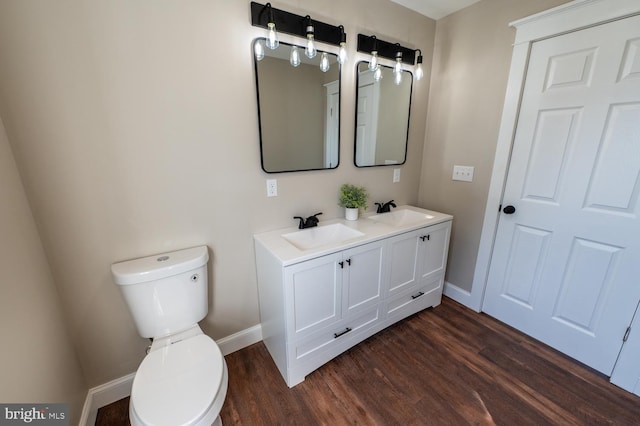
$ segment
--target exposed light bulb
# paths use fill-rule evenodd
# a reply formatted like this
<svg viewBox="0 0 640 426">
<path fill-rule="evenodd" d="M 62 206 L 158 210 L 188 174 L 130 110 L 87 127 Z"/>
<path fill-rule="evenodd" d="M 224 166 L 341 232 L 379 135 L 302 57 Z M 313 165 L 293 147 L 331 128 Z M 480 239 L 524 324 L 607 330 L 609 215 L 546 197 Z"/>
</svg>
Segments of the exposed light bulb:
<svg viewBox="0 0 640 426">
<path fill-rule="evenodd" d="M 395 85 L 400 85 L 402 82 L 402 71 L 394 73 L 394 81 Z"/>
<path fill-rule="evenodd" d="M 396 62 L 393 69 L 394 81 L 395 85 L 400 85 L 402 81 L 402 53 L 403 52 L 399 51 L 396 54 Z"/>
<path fill-rule="evenodd" d="M 268 32 L 266 44 L 269 49 L 277 49 L 279 45 L 279 42 L 275 26 L 275 23 L 271 22 L 270 21 L 267 25 L 268 29 Z"/>
<path fill-rule="evenodd" d="M 401 58 L 399 59 L 397 58 L 394 66 L 393 71 L 394 74 L 401 73 L 402 71 Z"/>
<path fill-rule="evenodd" d="M 329 70 L 330 66 L 329 60 L 328 56 L 326 52 L 322 52 L 321 56 L 320 65 L 320 69 L 322 72 L 326 72 Z"/>
<path fill-rule="evenodd" d="M 316 46 L 315 48 L 314 33 L 314 29 L 311 25 L 307 27 L 307 42 L 305 50 L 305 55 L 310 59 L 315 57 L 317 53 Z"/>
<path fill-rule="evenodd" d="M 415 72 L 416 80 L 420 80 L 423 78 L 424 74 L 421 63 L 418 63 Z"/>
<path fill-rule="evenodd" d="M 383 78 L 382 71 L 381 67 L 377 67 L 377 68 L 374 72 L 373 77 L 375 82 L 378 82 Z"/>
<path fill-rule="evenodd" d="M 372 51 L 371 53 L 372 55 L 369 62 L 368 67 L 370 71 L 374 71 L 378 69 L 378 52 L 376 51 Z"/>
<path fill-rule="evenodd" d="M 290 58 L 290 63 L 293 67 L 297 67 L 299 66 L 301 62 L 300 55 L 298 47 L 294 45 L 294 46 L 291 47 Z"/>
<path fill-rule="evenodd" d="M 261 61 L 264 58 L 265 54 L 264 48 L 263 41 L 262 39 L 257 39 L 254 44 L 254 51 L 255 57 L 257 61 Z"/>
<path fill-rule="evenodd" d="M 339 51 L 338 56 L 338 62 L 342 65 L 347 62 L 348 57 L 347 55 L 346 44 L 345 42 L 341 42 Z"/>
<path fill-rule="evenodd" d="M 341 38 L 339 51 L 338 56 L 338 64 L 343 65 L 347 60 L 346 37 L 346 33 L 344 32 L 344 28 L 341 24 L 339 27 L 341 32 Z"/>
<path fill-rule="evenodd" d="M 423 61 L 423 57 L 420 48 L 415 51 L 419 53 L 417 59 L 417 65 L 415 71 L 416 80 L 421 80 L 424 75 L 424 72 L 422 66 Z"/>
</svg>

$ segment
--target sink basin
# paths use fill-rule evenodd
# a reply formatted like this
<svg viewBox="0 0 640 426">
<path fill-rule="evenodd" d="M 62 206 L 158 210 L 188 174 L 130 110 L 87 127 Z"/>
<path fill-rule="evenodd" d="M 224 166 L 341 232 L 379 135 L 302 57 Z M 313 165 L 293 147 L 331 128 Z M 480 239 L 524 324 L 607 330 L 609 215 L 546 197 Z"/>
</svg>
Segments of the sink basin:
<svg viewBox="0 0 640 426">
<path fill-rule="evenodd" d="M 321 246 L 340 243 L 363 236 L 365 235 L 361 232 L 339 223 L 315 227 L 281 235 L 283 238 L 300 250 L 310 250 Z"/>
<path fill-rule="evenodd" d="M 367 217 L 369 218 L 367 219 L 393 226 L 406 226 L 414 224 L 434 218 L 434 216 L 408 209 L 404 209 L 400 210 L 396 210 L 388 213 L 383 213 Z"/>
</svg>

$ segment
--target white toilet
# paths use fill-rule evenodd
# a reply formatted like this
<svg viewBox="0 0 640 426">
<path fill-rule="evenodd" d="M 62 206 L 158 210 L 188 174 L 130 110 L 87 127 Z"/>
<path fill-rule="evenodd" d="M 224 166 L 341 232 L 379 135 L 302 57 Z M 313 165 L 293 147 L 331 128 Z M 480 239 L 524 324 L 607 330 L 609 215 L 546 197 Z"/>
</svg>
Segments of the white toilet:
<svg viewBox="0 0 640 426">
<path fill-rule="evenodd" d="M 208 309 L 208 287 L 207 264 L 209 256 L 206 246 L 202 246 L 113 264 L 111 268 L 113 279 L 120 287 L 140 335 L 154 340 L 149 351 L 143 360 L 134 378 L 130 401 L 129 413 L 131 425 L 221 425 L 220 412 L 227 392 L 228 378 L 227 367 L 223 356 L 215 341 L 204 334 L 197 323 L 206 316 Z"/>
</svg>

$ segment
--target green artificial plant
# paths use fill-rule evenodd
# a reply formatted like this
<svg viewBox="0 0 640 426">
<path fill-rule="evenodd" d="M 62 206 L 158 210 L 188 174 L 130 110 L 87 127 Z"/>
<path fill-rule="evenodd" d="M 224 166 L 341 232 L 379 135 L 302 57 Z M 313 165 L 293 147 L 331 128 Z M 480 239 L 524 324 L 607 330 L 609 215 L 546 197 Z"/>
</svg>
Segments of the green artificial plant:
<svg viewBox="0 0 640 426">
<path fill-rule="evenodd" d="M 339 206 L 347 208 L 362 208 L 366 210 L 368 208 L 367 203 L 367 199 L 368 195 L 365 188 L 349 184 L 343 184 L 340 189 Z"/>
</svg>

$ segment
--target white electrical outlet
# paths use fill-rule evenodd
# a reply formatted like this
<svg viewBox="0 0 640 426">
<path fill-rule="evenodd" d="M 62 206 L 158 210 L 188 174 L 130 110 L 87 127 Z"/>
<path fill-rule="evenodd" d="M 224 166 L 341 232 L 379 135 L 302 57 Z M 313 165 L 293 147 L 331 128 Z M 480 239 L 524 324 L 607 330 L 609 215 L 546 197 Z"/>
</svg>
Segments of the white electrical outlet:
<svg viewBox="0 0 640 426">
<path fill-rule="evenodd" d="M 277 180 L 275 179 L 269 179 L 266 181 L 267 191 L 267 197 L 275 197 L 278 195 L 277 184 Z"/>
<path fill-rule="evenodd" d="M 393 183 L 398 183 L 400 180 L 401 169 L 397 168 L 393 170 Z"/>
<path fill-rule="evenodd" d="M 453 173 L 452 180 L 464 181 L 471 182 L 473 181 L 474 167 L 472 166 L 464 166 L 454 165 L 453 169 Z"/>
</svg>

